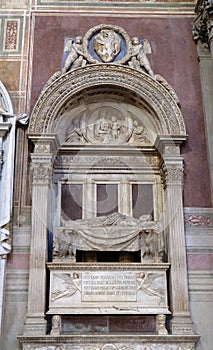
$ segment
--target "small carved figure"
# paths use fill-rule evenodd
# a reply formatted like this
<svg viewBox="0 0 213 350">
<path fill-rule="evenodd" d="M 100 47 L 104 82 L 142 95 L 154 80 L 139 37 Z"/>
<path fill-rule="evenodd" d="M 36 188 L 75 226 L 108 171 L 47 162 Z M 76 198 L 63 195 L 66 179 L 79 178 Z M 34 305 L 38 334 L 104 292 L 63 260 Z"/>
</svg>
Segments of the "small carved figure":
<svg viewBox="0 0 213 350">
<path fill-rule="evenodd" d="M 72 276 L 68 273 L 63 273 L 61 274 L 55 274 L 56 277 L 62 280 L 65 284 L 65 289 L 61 290 L 59 290 L 59 289 L 52 292 L 52 300 L 54 301 L 63 297 L 67 298 L 73 295 L 78 291 L 81 292 L 80 283 L 80 277 L 78 273 L 73 273 Z"/>
<path fill-rule="evenodd" d="M 93 218 L 85 220 L 75 220 L 74 223 L 77 224 L 84 225 L 88 225 L 91 227 L 100 227 L 120 225 L 121 226 L 142 227 L 143 227 L 145 222 L 147 221 L 151 221 L 151 216 L 149 215 L 142 215 L 139 219 L 129 216 L 116 212 L 111 214 L 103 216 Z M 61 219 L 62 225 L 65 227 L 70 227 L 70 221 L 65 221 L 62 217 Z"/>
<path fill-rule="evenodd" d="M 78 235 L 76 231 L 72 230 L 68 231 L 70 232 L 63 232 L 63 235 L 61 234 L 55 236 L 54 243 L 54 254 L 55 258 L 59 258 L 59 259 L 68 257 L 72 260 L 75 260 L 76 252 L 76 248 L 73 244 L 74 240 L 75 242 Z"/>
<path fill-rule="evenodd" d="M 84 58 L 84 54 L 82 50 L 82 45 L 83 41 L 81 36 L 77 36 L 74 42 L 71 38 L 70 41 L 70 46 L 69 53 L 65 60 L 64 65 L 62 69 L 62 74 L 63 74 L 68 71 L 71 66 L 72 68 L 73 69 L 79 67 L 83 67 L 85 66 L 87 62 Z"/>
<path fill-rule="evenodd" d="M 164 293 L 164 292 L 162 288 L 153 288 L 152 283 L 153 285 L 154 280 L 163 276 L 164 275 L 159 275 L 152 273 L 148 273 L 146 274 L 142 272 L 138 274 L 137 278 L 138 286 L 137 290 L 138 292 L 141 291 L 150 296 L 156 296 L 160 298 L 160 303 Z"/>
<path fill-rule="evenodd" d="M 167 329 L 165 328 L 166 316 L 164 314 L 160 314 L 156 316 L 156 330 L 158 335 L 167 335 L 168 333 Z"/>
<path fill-rule="evenodd" d="M 162 261 L 163 249 L 163 244 L 161 244 L 159 234 L 154 230 L 150 229 L 146 229 L 144 230 L 143 231 L 143 236 L 142 236 L 144 244 L 143 243 L 144 248 L 145 249 L 141 251 L 141 257 L 142 261 L 144 260 L 148 260 L 158 262 Z"/>
<path fill-rule="evenodd" d="M 116 56 L 120 51 L 121 48 L 120 45 L 121 40 L 118 34 L 113 30 L 104 28 L 95 36 L 94 43 L 94 49 L 97 54 L 101 59 L 104 62 L 109 62 L 113 61 Z"/>
<path fill-rule="evenodd" d="M 130 141 L 133 142 L 146 142 L 147 140 L 146 135 L 146 131 L 144 127 L 140 125 L 139 124 L 137 120 L 134 120 L 133 123 L 133 129 L 132 136 Z"/>
<path fill-rule="evenodd" d="M 111 135 L 113 140 L 117 139 L 119 136 L 120 126 L 117 121 L 117 118 L 114 116 L 112 116 L 111 122 L 112 120 L 111 129 Z"/>
<path fill-rule="evenodd" d="M 135 37 L 133 38 L 132 39 L 132 58 L 129 62 L 129 66 L 138 70 L 142 70 L 145 69 L 145 70 L 148 74 L 154 78 L 155 77 L 149 60 L 147 57 L 147 54 L 151 54 L 151 47 L 149 42 L 145 39 L 143 39 L 142 44 L 139 39 L 140 38 Z"/>
<path fill-rule="evenodd" d="M 60 335 L 61 325 L 61 316 L 59 315 L 54 315 L 52 318 L 52 324 L 51 335 Z"/>
</svg>

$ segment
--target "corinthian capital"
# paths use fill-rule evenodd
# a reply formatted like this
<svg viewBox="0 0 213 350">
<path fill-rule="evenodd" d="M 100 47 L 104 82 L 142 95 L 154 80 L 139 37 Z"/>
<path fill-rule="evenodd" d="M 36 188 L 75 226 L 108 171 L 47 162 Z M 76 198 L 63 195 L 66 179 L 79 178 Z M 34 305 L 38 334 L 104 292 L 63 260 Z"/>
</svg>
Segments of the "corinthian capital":
<svg viewBox="0 0 213 350">
<path fill-rule="evenodd" d="M 161 172 L 162 182 L 164 183 L 165 187 L 168 185 L 175 185 L 182 186 L 183 178 L 183 171 L 182 167 L 180 167 L 179 163 L 178 165 L 174 164 L 164 164 L 162 169 Z"/>
<path fill-rule="evenodd" d="M 45 163 L 47 164 L 41 162 L 35 163 L 35 161 L 32 165 L 33 182 L 35 184 L 49 184 L 51 180 L 52 172 L 52 165 L 48 163 Z"/>
<path fill-rule="evenodd" d="M 197 16 L 195 20 L 192 25 L 192 31 L 194 39 L 196 43 L 199 41 L 204 44 L 210 45 L 209 44 L 209 36 L 211 29 L 212 25 L 211 23 L 213 19 L 213 0 L 199 0 L 197 4 L 196 9 Z"/>
</svg>

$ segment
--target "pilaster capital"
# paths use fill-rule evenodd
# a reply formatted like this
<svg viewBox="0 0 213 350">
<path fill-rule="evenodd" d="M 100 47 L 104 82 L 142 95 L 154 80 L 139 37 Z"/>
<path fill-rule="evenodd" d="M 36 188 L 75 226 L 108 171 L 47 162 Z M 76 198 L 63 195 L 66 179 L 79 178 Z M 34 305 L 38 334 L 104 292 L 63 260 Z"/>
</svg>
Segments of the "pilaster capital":
<svg viewBox="0 0 213 350">
<path fill-rule="evenodd" d="M 176 135 L 172 136 L 164 135 L 159 135 L 156 139 L 155 143 L 155 147 L 157 148 L 163 159 L 166 157 L 180 158 L 180 145 L 186 140 L 187 136 L 185 135 Z"/>
<path fill-rule="evenodd" d="M 183 181 L 183 162 L 181 161 L 177 162 L 177 163 L 166 161 L 162 164 L 161 171 L 161 176 L 164 187 L 171 186 L 178 186 L 182 187 Z"/>
<path fill-rule="evenodd" d="M 52 171 L 53 163 L 59 147 L 58 139 L 56 134 L 29 134 L 28 137 L 34 144 L 34 151 L 31 155 L 31 166 L 33 178 L 33 184 L 50 184 L 51 179 L 52 175 Z"/>
<path fill-rule="evenodd" d="M 198 0 L 195 10 L 197 14 L 197 16 L 192 25 L 192 32 L 194 39 L 196 43 L 200 42 L 204 44 L 209 45 L 209 44 L 213 37 L 213 1 L 211 0 Z"/>
<path fill-rule="evenodd" d="M 28 139 L 29 139 L 33 142 L 34 146 L 34 154 L 42 154 L 40 155 L 47 154 L 51 154 L 54 156 L 56 155 L 59 148 L 59 143 L 58 138 L 56 134 L 28 134 Z"/>
<path fill-rule="evenodd" d="M 35 154 L 31 154 L 31 161 L 32 159 L 31 167 L 33 179 L 33 184 L 50 184 L 51 179 L 52 175 L 53 159 L 52 155 L 50 154 L 48 155 L 44 154 L 43 156 Z"/>
</svg>

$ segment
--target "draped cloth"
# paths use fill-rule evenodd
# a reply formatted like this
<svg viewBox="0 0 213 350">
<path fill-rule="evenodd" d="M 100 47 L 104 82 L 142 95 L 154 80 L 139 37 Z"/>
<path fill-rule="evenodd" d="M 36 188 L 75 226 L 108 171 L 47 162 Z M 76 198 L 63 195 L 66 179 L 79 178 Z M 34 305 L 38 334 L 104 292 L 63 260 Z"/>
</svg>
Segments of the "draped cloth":
<svg viewBox="0 0 213 350">
<path fill-rule="evenodd" d="M 72 251 L 81 250 L 110 251 L 136 251 L 145 249 L 145 244 L 144 237 L 151 233 L 152 234 L 157 235 L 157 224 L 153 221 L 146 222 L 147 216 L 144 216 L 138 219 L 118 213 L 114 213 L 107 216 L 103 216 L 86 220 L 66 221 L 62 220 L 62 227 L 56 229 L 55 236 L 55 250 L 59 255 L 64 256 L 67 250 L 71 249 Z"/>
</svg>

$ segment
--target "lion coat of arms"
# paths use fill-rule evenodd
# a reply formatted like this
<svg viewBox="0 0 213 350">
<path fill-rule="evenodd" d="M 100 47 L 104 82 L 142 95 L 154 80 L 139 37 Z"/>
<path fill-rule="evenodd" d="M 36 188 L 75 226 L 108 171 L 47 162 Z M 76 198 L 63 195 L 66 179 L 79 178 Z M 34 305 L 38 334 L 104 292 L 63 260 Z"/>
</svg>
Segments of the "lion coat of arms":
<svg viewBox="0 0 213 350">
<path fill-rule="evenodd" d="M 108 29 L 103 29 L 95 36 L 94 41 L 94 49 L 96 53 L 101 59 L 104 62 L 112 62 L 116 56 L 117 56 L 121 49 L 121 40 L 119 36 L 114 30 Z"/>
</svg>

